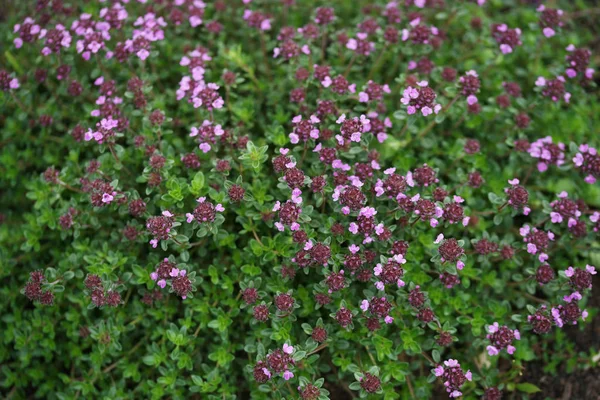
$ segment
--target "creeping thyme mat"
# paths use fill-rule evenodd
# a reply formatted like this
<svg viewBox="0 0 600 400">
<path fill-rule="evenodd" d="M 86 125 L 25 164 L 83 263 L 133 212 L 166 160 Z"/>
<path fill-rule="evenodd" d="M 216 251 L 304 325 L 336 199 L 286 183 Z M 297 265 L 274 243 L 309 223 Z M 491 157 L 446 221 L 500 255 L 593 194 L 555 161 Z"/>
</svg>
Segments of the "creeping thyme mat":
<svg viewBox="0 0 600 400">
<path fill-rule="evenodd" d="M 584 1 L 466 0 L 333 1 L 277 0 L 29 0 L 8 5 L 0 25 L 0 174 L 0 332 L 0 393 L 10 399 L 247 399 L 455 398 L 488 400 L 544 398 L 550 388 L 528 376 L 596 373 L 600 346 L 588 326 L 598 319 L 591 292 L 598 279 L 600 212 L 599 104 L 596 79 L 597 9 Z M 580 393 L 574 381 L 566 393 Z"/>
</svg>

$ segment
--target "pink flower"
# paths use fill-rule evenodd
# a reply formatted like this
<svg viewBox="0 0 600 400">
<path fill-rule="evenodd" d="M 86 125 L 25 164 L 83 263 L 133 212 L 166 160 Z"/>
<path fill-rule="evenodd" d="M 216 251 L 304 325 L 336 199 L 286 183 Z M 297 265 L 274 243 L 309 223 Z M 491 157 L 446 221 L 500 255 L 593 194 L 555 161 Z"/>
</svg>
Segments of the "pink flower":
<svg viewBox="0 0 600 400">
<path fill-rule="evenodd" d="M 486 349 L 487 350 L 489 355 L 492 356 L 498 355 L 499 353 L 498 349 L 496 347 L 489 345 L 488 345 Z"/>
<path fill-rule="evenodd" d="M 365 313 L 368 309 L 369 307 L 369 302 L 366 300 L 362 300 L 360 307 L 362 311 L 363 310 Z"/>
<path fill-rule="evenodd" d="M 144 49 L 140 49 L 136 54 L 141 60 L 145 60 L 150 54 L 148 50 Z"/>
<path fill-rule="evenodd" d="M 585 72 L 585 77 L 588 79 L 592 79 L 594 74 L 595 70 L 591 68 L 587 68 Z"/>
<path fill-rule="evenodd" d="M 365 207 L 360 210 L 359 216 L 363 216 L 369 218 L 374 216 L 378 213 L 377 212 L 374 207 Z"/>
<path fill-rule="evenodd" d="M 489 333 L 494 333 L 498 331 L 499 327 L 499 326 L 498 322 L 494 322 L 493 324 L 488 326 L 487 329 Z"/>
<path fill-rule="evenodd" d="M 594 266 L 588 265 L 586 265 L 586 268 L 587 272 L 591 274 L 592 275 L 596 275 L 597 273 L 597 272 Z"/>
<path fill-rule="evenodd" d="M 448 367 L 458 367 L 459 365 L 458 361 L 454 359 L 450 359 L 446 361 L 444 361 L 444 365 L 446 365 Z"/>
<path fill-rule="evenodd" d="M 469 95 L 467 98 L 467 103 L 470 105 L 476 104 L 478 102 L 478 98 L 474 95 Z"/>
<path fill-rule="evenodd" d="M 205 153 L 209 152 L 211 149 L 211 148 L 210 144 L 204 142 L 199 145 L 200 150 L 201 150 Z"/>
<path fill-rule="evenodd" d="M 283 373 L 283 378 L 287 381 L 294 377 L 294 375 L 291 371 L 287 370 Z"/>
<path fill-rule="evenodd" d="M 563 218 L 559 213 L 553 212 L 550 213 L 551 218 L 551 222 L 554 223 L 561 223 L 563 220 Z"/>
<path fill-rule="evenodd" d="M 381 264 L 377 264 L 375 268 L 374 266 L 374 274 L 375 276 L 379 276 L 382 272 L 383 269 Z"/>
<path fill-rule="evenodd" d="M 545 78 L 540 76 L 540 78 L 539 76 L 535 82 L 535 85 L 539 87 L 542 87 L 546 85 L 546 81 Z"/>
<path fill-rule="evenodd" d="M 547 27 L 543 29 L 543 33 L 545 37 L 549 38 L 554 36 L 555 35 L 555 31 L 551 28 L 549 27 Z"/>
<path fill-rule="evenodd" d="M 102 202 L 107 204 L 112 202 L 114 198 L 115 197 L 110 194 L 106 193 L 104 193 L 102 197 Z"/>
<path fill-rule="evenodd" d="M 552 308 L 551 313 L 554 319 L 556 324 L 559 328 L 563 326 L 564 325 L 563 321 L 560 316 L 560 311 L 556 308 Z"/>
<path fill-rule="evenodd" d="M 294 347 L 285 343 L 284 342 L 283 348 L 283 352 L 287 354 L 292 354 L 294 351 Z"/>
<path fill-rule="evenodd" d="M 572 294 L 564 296 L 563 299 L 565 302 L 569 303 L 573 301 L 573 300 L 578 301 L 582 299 L 582 297 L 580 293 L 578 292 L 573 292 Z"/>
</svg>

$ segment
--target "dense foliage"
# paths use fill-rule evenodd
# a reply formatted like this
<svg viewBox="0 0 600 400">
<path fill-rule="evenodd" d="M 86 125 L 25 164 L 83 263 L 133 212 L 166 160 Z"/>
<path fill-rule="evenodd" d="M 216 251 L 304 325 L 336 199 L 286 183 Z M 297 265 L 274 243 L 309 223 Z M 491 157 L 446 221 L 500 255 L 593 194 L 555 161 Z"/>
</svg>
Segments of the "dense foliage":
<svg viewBox="0 0 600 400">
<path fill-rule="evenodd" d="M 597 365 L 598 344 L 576 352 L 562 330 L 571 325 L 583 326 L 598 313 L 589 303 L 600 247 L 600 163 L 598 131 L 600 109 L 591 40 L 597 33 L 586 26 L 588 7 L 583 1 L 541 3 L 516 0 L 460 1 L 428 0 L 315 2 L 300 0 L 132 0 L 112 1 L 42 0 L 15 2 L 1 23 L 0 254 L 0 391 L 10 398 L 78 399 L 186 398 L 221 399 L 431 398 L 442 396 L 485 399 L 524 398 L 543 389 L 523 377 L 529 363 L 542 363 L 549 374 Z"/>
</svg>

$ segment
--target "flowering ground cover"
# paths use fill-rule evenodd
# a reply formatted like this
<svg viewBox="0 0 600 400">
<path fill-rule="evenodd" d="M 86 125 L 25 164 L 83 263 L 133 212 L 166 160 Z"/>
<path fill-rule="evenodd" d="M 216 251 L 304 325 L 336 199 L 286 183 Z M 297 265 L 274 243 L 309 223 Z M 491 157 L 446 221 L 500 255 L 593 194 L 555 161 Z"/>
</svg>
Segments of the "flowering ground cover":
<svg viewBox="0 0 600 400">
<path fill-rule="evenodd" d="M 0 279 L 0 393 L 10 399 L 242 399 L 461 398 L 465 399 L 596 398 L 600 349 L 599 299 L 592 289 L 599 284 L 600 180 L 598 76 L 598 9 L 586 1 L 463 0 L 335 1 L 273 0 L 31 0 L 9 4 L 0 18 Z"/>
</svg>

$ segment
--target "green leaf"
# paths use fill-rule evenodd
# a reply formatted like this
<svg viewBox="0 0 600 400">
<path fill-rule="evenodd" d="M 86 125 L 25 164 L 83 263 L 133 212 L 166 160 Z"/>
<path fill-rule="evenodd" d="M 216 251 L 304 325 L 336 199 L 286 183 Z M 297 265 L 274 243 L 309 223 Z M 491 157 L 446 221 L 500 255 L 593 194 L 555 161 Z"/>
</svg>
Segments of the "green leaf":
<svg viewBox="0 0 600 400">
<path fill-rule="evenodd" d="M 432 357 L 435 362 L 439 363 L 441 358 L 440 352 L 436 349 L 432 350 Z"/>
<path fill-rule="evenodd" d="M 192 180 L 191 184 L 190 185 L 189 191 L 196 196 L 199 196 L 204 186 L 205 182 L 205 178 L 203 173 L 201 172 L 197 172 Z"/>
<path fill-rule="evenodd" d="M 379 361 L 383 361 L 387 357 L 391 355 L 392 351 L 393 344 L 392 340 L 386 338 L 382 336 L 376 335 L 373 337 L 373 341 L 377 353 L 377 357 Z"/>
<path fill-rule="evenodd" d="M 516 389 L 519 391 L 530 394 L 534 393 L 541 392 L 541 389 L 535 385 L 530 383 L 520 383 L 516 385 Z"/>
<path fill-rule="evenodd" d="M 241 269 L 243 273 L 251 276 L 255 276 L 260 275 L 262 271 L 261 268 L 258 267 L 254 265 L 244 265 Z"/>
</svg>

